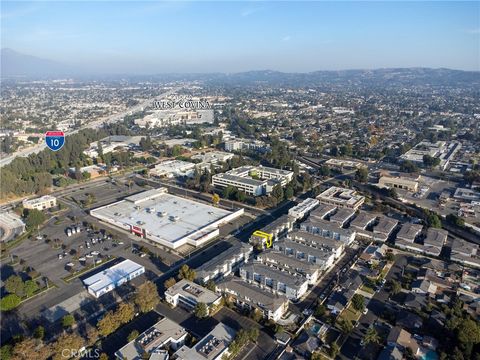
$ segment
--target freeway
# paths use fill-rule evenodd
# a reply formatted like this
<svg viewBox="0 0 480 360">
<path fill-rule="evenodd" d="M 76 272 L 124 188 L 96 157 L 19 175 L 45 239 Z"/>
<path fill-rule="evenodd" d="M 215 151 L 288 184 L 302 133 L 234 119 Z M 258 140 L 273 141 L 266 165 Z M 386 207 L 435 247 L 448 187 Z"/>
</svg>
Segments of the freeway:
<svg viewBox="0 0 480 360">
<path fill-rule="evenodd" d="M 72 135 L 84 129 L 91 128 L 97 128 L 101 127 L 105 123 L 112 123 L 120 121 L 126 116 L 142 110 L 147 106 L 151 105 L 153 101 L 157 101 L 174 93 L 183 88 L 180 86 L 166 92 L 152 99 L 147 100 L 124 111 L 116 114 L 110 115 L 104 118 L 99 119 L 88 123 L 84 125 L 78 129 L 70 131 L 65 134 L 67 136 Z M 26 157 L 32 154 L 35 154 L 40 152 L 46 148 L 45 142 L 44 144 L 43 142 L 39 144 L 16 152 L 8 156 L 4 157 L 0 159 L 0 167 L 7 165 L 12 162 L 14 158 L 19 157 Z"/>
</svg>

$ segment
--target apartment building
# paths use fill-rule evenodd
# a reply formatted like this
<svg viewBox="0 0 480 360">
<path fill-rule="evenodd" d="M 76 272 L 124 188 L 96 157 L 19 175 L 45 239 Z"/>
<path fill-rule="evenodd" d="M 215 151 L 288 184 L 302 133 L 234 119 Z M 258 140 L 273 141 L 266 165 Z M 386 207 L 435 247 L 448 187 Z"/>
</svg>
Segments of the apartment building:
<svg viewBox="0 0 480 360">
<path fill-rule="evenodd" d="M 257 309 L 263 314 L 264 318 L 275 321 L 275 322 L 281 319 L 288 309 L 288 299 L 285 295 L 274 294 L 259 287 L 248 283 L 241 279 L 235 277 L 217 285 L 217 289 L 226 295 L 233 297 L 236 305 L 242 308 Z"/>
<path fill-rule="evenodd" d="M 312 218 L 312 219 L 309 218 L 304 222 L 300 224 L 300 229 L 307 232 L 326 238 L 336 240 L 342 242 L 347 245 L 349 245 L 354 241 L 356 234 L 355 230 L 349 229 L 345 229 L 341 228 L 338 224 L 324 220 Z"/>
<path fill-rule="evenodd" d="M 334 264 L 335 258 L 335 253 L 328 248 L 319 248 L 295 241 L 287 239 L 276 242 L 273 246 L 273 249 L 293 258 L 313 264 L 318 267 L 320 271 L 324 271 L 330 268 Z"/>
<path fill-rule="evenodd" d="M 253 250 L 253 246 L 245 243 L 238 243 L 206 262 L 196 269 L 196 279 L 201 282 L 206 283 L 210 280 L 216 280 L 224 278 L 236 271 L 240 266 L 247 262 L 249 257 Z"/>
<path fill-rule="evenodd" d="M 278 294 L 282 294 L 291 300 L 297 300 L 306 293 L 308 286 L 308 282 L 307 278 L 295 276 L 283 271 L 261 264 L 249 264 L 240 268 L 240 277 L 246 281 L 254 284 Z"/>
<path fill-rule="evenodd" d="M 321 271 L 320 267 L 306 260 L 302 260 L 294 256 L 290 256 L 281 251 L 273 250 L 268 250 L 258 254 L 255 261 L 265 264 L 294 275 L 296 274 L 305 277 L 311 285 L 315 284 L 318 280 Z"/>
<path fill-rule="evenodd" d="M 305 217 L 314 209 L 318 206 L 319 202 L 317 199 L 309 198 L 307 198 L 297 205 L 289 209 L 289 210 L 288 214 L 297 220 Z"/>
</svg>

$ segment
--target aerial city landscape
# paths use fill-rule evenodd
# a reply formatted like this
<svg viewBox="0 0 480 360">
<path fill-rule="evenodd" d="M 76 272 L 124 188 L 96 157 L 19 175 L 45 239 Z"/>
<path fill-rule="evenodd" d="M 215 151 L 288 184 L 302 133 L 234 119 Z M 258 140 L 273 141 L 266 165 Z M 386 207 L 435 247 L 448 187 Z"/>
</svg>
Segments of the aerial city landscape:
<svg viewBox="0 0 480 360">
<path fill-rule="evenodd" d="M 0 360 L 86 359 L 151 360 L 361 359 L 377 360 L 480 360 L 480 4 L 476 2 L 429 3 L 229 2 L 113 2 L 83 3 L 61 2 L 5 2 L 2 6 L 0 169 Z M 202 44 L 184 41 L 197 32 Z"/>
</svg>

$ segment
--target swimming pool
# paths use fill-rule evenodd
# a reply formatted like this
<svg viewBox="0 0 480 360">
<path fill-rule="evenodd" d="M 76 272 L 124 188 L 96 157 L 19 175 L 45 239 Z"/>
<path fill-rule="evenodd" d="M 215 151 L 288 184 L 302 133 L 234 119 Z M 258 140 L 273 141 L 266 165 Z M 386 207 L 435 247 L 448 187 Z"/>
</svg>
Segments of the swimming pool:
<svg viewBox="0 0 480 360">
<path fill-rule="evenodd" d="M 430 350 L 421 356 L 421 360 L 438 360 L 438 356 L 436 352 L 432 350 Z"/>
</svg>

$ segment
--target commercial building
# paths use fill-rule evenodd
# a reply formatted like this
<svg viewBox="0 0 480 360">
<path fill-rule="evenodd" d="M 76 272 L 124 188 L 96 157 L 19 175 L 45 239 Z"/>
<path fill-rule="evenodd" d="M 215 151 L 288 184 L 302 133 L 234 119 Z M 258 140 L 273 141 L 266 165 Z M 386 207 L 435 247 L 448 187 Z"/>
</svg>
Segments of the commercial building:
<svg viewBox="0 0 480 360">
<path fill-rule="evenodd" d="M 333 205 L 340 207 L 350 208 L 356 210 L 363 204 L 365 199 L 364 196 L 359 195 L 355 190 L 343 188 L 333 186 L 326 190 L 316 197 L 321 203 Z"/>
<path fill-rule="evenodd" d="M 155 355 L 163 352 L 167 354 L 169 349 L 174 351 L 184 345 L 185 341 L 188 334 L 186 330 L 178 324 L 166 317 L 162 317 L 158 322 L 142 333 L 136 338 L 115 352 L 116 358 L 120 360 L 141 360 L 146 358 L 155 359 Z"/>
<path fill-rule="evenodd" d="M 281 251 L 273 250 L 269 250 L 261 253 L 255 257 L 257 261 L 294 275 L 304 276 L 312 285 L 316 283 L 320 275 L 321 267 L 309 262 L 305 259 L 301 260 L 294 256 L 290 256 Z"/>
<path fill-rule="evenodd" d="M 195 170 L 196 164 L 194 163 L 178 160 L 168 160 L 158 164 L 152 169 L 148 170 L 151 176 L 172 178 L 173 177 L 185 176 L 189 177 L 193 176 Z"/>
<path fill-rule="evenodd" d="M 333 264 L 335 260 L 335 252 L 328 248 L 320 248 L 308 245 L 304 243 L 297 242 L 289 239 L 285 239 L 274 243 L 274 250 L 281 252 L 286 255 L 315 265 L 322 271 L 329 269 Z"/>
<path fill-rule="evenodd" d="M 0 241 L 4 242 L 12 240 L 24 232 L 26 226 L 20 216 L 13 212 L 2 212 L 0 215 Z"/>
<path fill-rule="evenodd" d="M 339 227 L 343 227 L 347 224 L 349 220 L 353 218 L 355 214 L 355 210 L 347 208 L 339 208 L 335 214 L 330 217 L 330 222 L 338 224 Z"/>
<path fill-rule="evenodd" d="M 373 229 L 374 238 L 372 238 L 376 241 L 380 241 L 385 242 L 389 237 L 398 224 L 398 221 L 384 216 L 380 216 L 378 223 Z"/>
<path fill-rule="evenodd" d="M 241 279 L 235 278 L 230 279 L 230 280 L 222 282 L 217 285 L 217 289 L 223 293 L 233 297 L 236 305 L 242 308 L 256 309 L 263 314 L 264 318 L 275 321 L 275 322 L 281 319 L 288 309 L 288 301 L 287 297 L 283 295 L 273 294 L 260 288 L 260 287 L 250 284 Z"/>
<path fill-rule="evenodd" d="M 28 209 L 43 210 L 51 208 L 56 206 L 57 204 L 57 199 L 54 197 L 50 195 L 46 195 L 39 198 L 31 199 L 26 199 L 22 201 L 22 204 L 23 208 Z"/>
<path fill-rule="evenodd" d="M 234 329 L 222 323 L 218 323 L 213 330 L 209 333 L 191 348 L 184 345 L 173 354 L 173 359 L 180 360 L 219 360 L 228 356 L 229 354 L 229 346 L 234 340 L 236 333 Z"/>
<path fill-rule="evenodd" d="M 225 141 L 224 146 L 225 151 L 242 151 L 242 150 L 259 152 L 264 153 L 270 151 L 270 145 L 264 142 L 259 140 L 239 139 L 233 139 L 231 140 Z"/>
<path fill-rule="evenodd" d="M 242 265 L 247 262 L 250 255 L 253 251 L 252 245 L 242 243 L 238 243 L 206 262 L 196 269 L 196 279 L 201 282 L 206 283 L 210 280 L 217 280 L 226 277 L 234 272 Z"/>
<path fill-rule="evenodd" d="M 317 199 L 309 198 L 307 198 L 297 205 L 289 209 L 289 210 L 288 214 L 294 218 L 298 220 L 303 218 L 307 216 L 314 209 L 318 206 L 319 202 Z"/>
<path fill-rule="evenodd" d="M 193 309 L 198 303 L 204 303 L 209 307 L 218 305 L 221 301 L 221 297 L 213 292 L 191 281 L 183 279 L 172 286 L 165 291 L 165 298 L 168 303 L 175 307 L 179 305 L 183 306 L 189 309 Z"/>
<path fill-rule="evenodd" d="M 480 192 L 471 189 L 463 188 L 457 188 L 453 196 L 454 199 L 458 201 L 472 202 L 473 201 L 479 202 L 480 200 Z"/>
<path fill-rule="evenodd" d="M 302 243 L 320 249 L 332 252 L 334 254 L 335 258 L 339 258 L 345 249 L 345 243 L 326 237 L 319 236 L 318 234 L 313 234 L 309 232 L 301 230 L 296 230 L 291 232 L 287 235 L 287 239 Z"/>
<path fill-rule="evenodd" d="M 178 125 L 185 125 L 207 123 L 214 123 L 214 114 L 212 109 L 201 110 L 185 109 L 171 109 L 167 110 L 157 110 L 141 119 L 135 119 L 134 124 L 142 128 L 148 127 L 153 128 L 158 127 L 163 128 Z M 184 103 L 188 105 L 188 101 Z"/>
<path fill-rule="evenodd" d="M 107 154 L 112 152 L 117 151 L 133 150 L 138 148 L 142 136 L 134 136 L 113 135 L 104 138 L 98 141 L 90 143 L 89 148 L 84 151 L 84 154 L 90 157 L 95 158 L 99 157 L 99 151 L 103 154 Z"/>
<path fill-rule="evenodd" d="M 353 170 L 365 167 L 365 165 L 359 162 L 355 161 L 345 160 L 333 158 L 331 158 L 325 162 L 325 165 L 327 165 L 334 168 L 340 169 Z"/>
<path fill-rule="evenodd" d="M 217 151 L 210 151 L 212 152 L 208 152 L 191 156 L 191 159 L 194 160 L 199 161 L 201 165 L 202 164 L 207 164 L 212 165 L 214 166 L 227 161 L 233 158 L 235 154 L 225 152 Z"/>
<path fill-rule="evenodd" d="M 305 294 L 308 288 L 308 282 L 306 278 L 294 276 L 286 272 L 273 269 L 272 267 L 260 264 L 249 264 L 240 268 L 240 277 L 249 283 L 253 283 L 263 288 L 278 294 L 284 294 L 289 300 L 296 300 Z"/>
<path fill-rule="evenodd" d="M 98 273 L 83 280 L 84 285 L 87 287 L 87 291 L 92 295 L 97 298 L 113 290 L 119 286 L 134 278 L 139 276 L 145 272 L 145 267 L 128 259 L 121 262 L 110 267 Z"/>
<path fill-rule="evenodd" d="M 349 245 L 355 240 L 356 232 L 350 229 L 343 229 L 337 224 L 324 220 L 312 218 L 312 219 L 309 218 L 304 222 L 300 224 L 300 229 L 309 233 L 317 235 L 321 237 L 336 240 L 342 242 L 347 245 Z"/>
<path fill-rule="evenodd" d="M 232 186 L 249 195 L 255 196 L 266 195 L 270 193 L 275 185 L 286 186 L 293 178 L 293 172 L 274 168 L 259 166 L 243 166 L 224 173 L 212 176 L 212 185 L 221 188 Z"/>
<path fill-rule="evenodd" d="M 239 209 L 232 212 L 188 199 L 169 194 L 166 188 L 159 188 L 150 190 L 130 196 L 120 201 L 89 211 L 92 216 L 146 239 L 153 244 L 161 245 L 172 249 L 176 249 L 187 244 L 194 246 L 199 246 L 219 235 L 219 226 L 228 222 L 242 215 L 244 210 Z"/>
<path fill-rule="evenodd" d="M 378 186 L 383 188 L 398 189 L 402 189 L 407 190 L 415 193 L 418 189 L 418 181 L 413 180 L 398 176 L 399 177 L 393 176 L 388 176 L 384 175 L 379 178 Z"/>
</svg>

